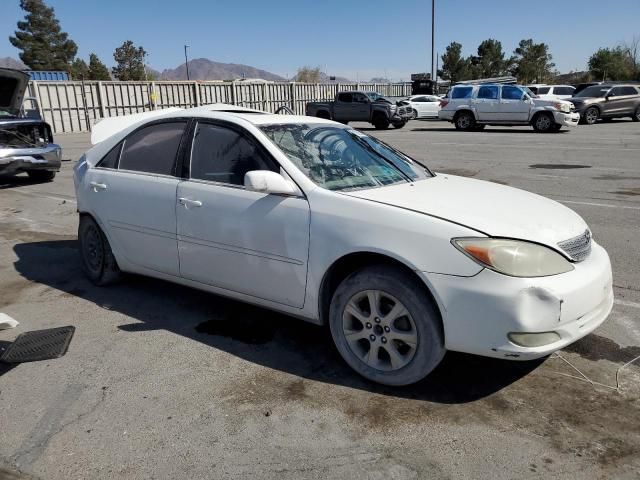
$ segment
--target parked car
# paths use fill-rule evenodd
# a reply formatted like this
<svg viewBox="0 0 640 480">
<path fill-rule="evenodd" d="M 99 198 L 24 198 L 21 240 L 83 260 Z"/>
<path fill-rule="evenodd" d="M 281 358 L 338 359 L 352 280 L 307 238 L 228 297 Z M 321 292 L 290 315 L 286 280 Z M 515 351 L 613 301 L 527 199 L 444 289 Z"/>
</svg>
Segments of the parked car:
<svg viewBox="0 0 640 480">
<path fill-rule="evenodd" d="M 113 134 L 85 153 L 75 167 L 74 180 L 79 216 L 79 246 L 83 267 L 90 280 L 99 286 L 111 283 L 127 272 L 151 276 L 255 304 L 329 327 L 339 353 L 356 372 L 373 381 L 391 385 L 406 385 L 422 379 L 439 363 L 447 349 L 498 358 L 522 360 L 543 357 L 590 333 L 606 319 L 613 305 L 611 266 L 607 252 L 593 240 L 588 226 L 578 214 L 556 202 L 515 188 L 457 176 L 433 173 L 428 167 L 380 141 L 342 124 L 319 118 L 239 112 L 228 106 L 199 108 L 149 116 Z"/>
<path fill-rule="evenodd" d="M 575 87 L 567 85 L 528 85 L 527 87 L 535 94 L 542 99 L 557 99 L 570 100 L 574 93 Z"/>
<path fill-rule="evenodd" d="M 599 119 L 606 121 L 616 118 L 630 117 L 635 121 L 640 121 L 640 91 L 637 85 L 611 84 L 602 84 L 587 87 L 572 97 L 571 101 L 581 116 L 583 123 L 591 125 L 595 123 Z"/>
<path fill-rule="evenodd" d="M 537 98 L 533 98 L 526 88 L 514 85 L 490 84 L 486 85 L 456 85 L 451 89 L 447 98 L 441 100 L 440 119 L 454 123 L 455 127 L 460 130 L 468 130 L 481 129 L 486 125 L 531 125 L 537 132 L 553 132 L 558 131 L 564 126 L 574 126 L 578 124 L 580 115 L 572 111 L 573 106 L 570 102 L 562 100 L 548 100 Z"/>
<path fill-rule="evenodd" d="M 368 122 L 374 125 L 376 129 L 387 129 L 391 123 L 396 128 L 403 128 L 411 117 L 411 110 L 375 92 L 353 91 L 337 93 L 333 102 L 310 102 L 306 104 L 306 115 L 326 119 L 331 119 L 347 124 L 351 121 L 361 121 Z"/>
<path fill-rule="evenodd" d="M 400 102 L 401 105 L 411 108 L 411 119 L 424 118 L 438 118 L 438 112 L 440 109 L 440 102 L 441 98 L 436 95 L 413 95 Z"/>
<path fill-rule="evenodd" d="M 40 118 L 37 105 L 28 110 L 23 107 L 23 103 L 36 102 L 35 98 L 24 97 L 28 85 L 29 75 L 21 71 L 4 68 L 0 68 L 0 175 L 12 175 L 26 172 L 34 181 L 52 181 L 60 167 L 62 152 L 61 147 L 54 143 L 51 127 Z"/>
</svg>

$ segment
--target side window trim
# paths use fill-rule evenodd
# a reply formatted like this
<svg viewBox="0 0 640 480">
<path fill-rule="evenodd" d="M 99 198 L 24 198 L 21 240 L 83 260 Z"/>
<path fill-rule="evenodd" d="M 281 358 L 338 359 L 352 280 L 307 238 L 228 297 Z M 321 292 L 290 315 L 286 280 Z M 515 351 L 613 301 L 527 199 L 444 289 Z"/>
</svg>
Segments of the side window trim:
<svg viewBox="0 0 640 480">
<path fill-rule="evenodd" d="M 190 131 L 190 142 L 188 142 L 188 148 L 185 148 L 185 153 L 184 162 L 182 170 L 183 175 L 182 178 L 185 181 L 222 186 L 239 189 L 246 189 L 244 185 L 240 185 L 232 183 L 200 179 L 191 177 L 191 165 L 196 131 L 199 124 L 206 124 L 229 129 L 237 133 L 259 150 L 267 161 L 280 172 L 285 171 L 282 166 L 264 146 L 248 131 L 242 127 L 234 123 L 216 119 L 200 118 L 194 118 L 192 124 Z"/>
</svg>

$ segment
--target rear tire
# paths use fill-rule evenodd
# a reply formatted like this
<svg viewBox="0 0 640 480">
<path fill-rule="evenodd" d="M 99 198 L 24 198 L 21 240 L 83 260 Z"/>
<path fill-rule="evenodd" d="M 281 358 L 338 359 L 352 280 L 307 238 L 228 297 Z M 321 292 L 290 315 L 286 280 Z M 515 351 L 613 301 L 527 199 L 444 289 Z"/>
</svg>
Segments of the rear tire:
<svg viewBox="0 0 640 480">
<path fill-rule="evenodd" d="M 329 322 L 333 339 L 341 356 L 357 373 L 371 381 L 387 385 L 400 386 L 415 383 L 427 376 L 441 361 L 445 352 L 440 314 L 421 283 L 409 274 L 394 267 L 380 265 L 365 268 L 350 275 L 338 287 L 331 301 Z"/>
<path fill-rule="evenodd" d="M 469 131 L 474 129 L 476 124 L 474 116 L 471 112 L 461 112 L 456 115 L 454 120 L 455 128 L 461 131 Z"/>
<path fill-rule="evenodd" d="M 640 122 L 640 105 L 635 111 L 634 115 L 632 116 L 632 120 L 635 122 Z"/>
<path fill-rule="evenodd" d="M 115 283 L 121 279 L 122 274 L 113 255 L 111 248 L 106 237 L 96 222 L 89 215 L 81 215 L 78 230 L 78 237 L 82 259 L 83 270 L 91 282 L 98 286 L 104 286 Z"/>
<path fill-rule="evenodd" d="M 56 171 L 38 170 L 27 171 L 28 176 L 34 181 L 39 182 L 49 182 L 54 179 L 56 175 Z"/>
<path fill-rule="evenodd" d="M 372 122 L 375 128 L 379 130 L 385 130 L 389 128 L 390 122 L 388 118 L 381 114 L 377 114 L 373 119 L 373 122 Z"/>
<path fill-rule="evenodd" d="M 553 117 L 551 114 L 545 112 L 541 112 L 534 117 L 532 121 L 532 126 L 535 131 L 542 133 L 553 131 L 554 125 L 555 125 Z"/>
<path fill-rule="evenodd" d="M 595 107 L 590 107 L 585 110 L 585 111 L 582 118 L 585 124 L 592 125 L 596 123 L 600 115 L 600 114 L 599 110 Z"/>
</svg>

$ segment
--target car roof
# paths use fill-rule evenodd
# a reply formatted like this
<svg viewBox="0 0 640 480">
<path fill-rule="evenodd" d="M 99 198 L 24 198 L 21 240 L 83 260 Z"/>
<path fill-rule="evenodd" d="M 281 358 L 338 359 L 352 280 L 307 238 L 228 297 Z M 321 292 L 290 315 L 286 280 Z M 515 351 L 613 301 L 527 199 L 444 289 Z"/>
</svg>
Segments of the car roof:
<svg viewBox="0 0 640 480">
<path fill-rule="evenodd" d="M 301 115 L 273 114 L 263 111 L 226 104 L 213 104 L 194 108 L 175 111 L 162 116 L 162 118 L 183 118 L 187 117 L 206 118 L 228 120 L 241 119 L 255 125 L 284 124 L 316 123 L 323 123 L 337 125 L 341 125 L 336 122 L 326 119 Z"/>
</svg>

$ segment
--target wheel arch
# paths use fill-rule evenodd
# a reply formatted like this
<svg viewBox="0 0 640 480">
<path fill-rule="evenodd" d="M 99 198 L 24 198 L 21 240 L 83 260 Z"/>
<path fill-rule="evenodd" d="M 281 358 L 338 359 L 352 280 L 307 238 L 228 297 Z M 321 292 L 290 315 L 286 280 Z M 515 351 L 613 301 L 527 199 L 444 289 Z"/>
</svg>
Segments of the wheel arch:
<svg viewBox="0 0 640 480">
<path fill-rule="evenodd" d="M 456 111 L 453 117 L 453 122 L 455 122 L 459 116 L 463 113 L 470 113 L 477 122 L 477 116 L 475 112 L 471 107 L 467 106 L 463 106 L 456 110 Z"/>
<path fill-rule="evenodd" d="M 432 286 L 416 273 L 416 270 L 403 260 L 394 257 L 385 253 L 369 251 L 359 251 L 346 254 L 334 261 L 326 271 L 321 282 L 318 297 L 318 307 L 320 324 L 328 324 L 329 312 L 331 300 L 335 291 L 341 282 L 351 274 L 366 267 L 377 265 L 385 265 L 397 268 L 410 276 L 422 286 L 423 290 L 432 302 L 440 317 L 440 327 L 443 340 L 445 336 L 442 309 Z"/>
</svg>

